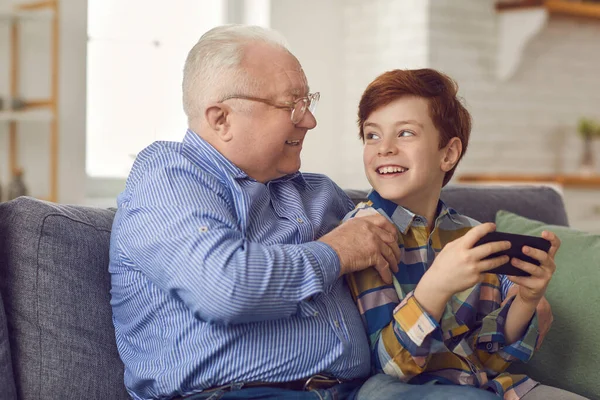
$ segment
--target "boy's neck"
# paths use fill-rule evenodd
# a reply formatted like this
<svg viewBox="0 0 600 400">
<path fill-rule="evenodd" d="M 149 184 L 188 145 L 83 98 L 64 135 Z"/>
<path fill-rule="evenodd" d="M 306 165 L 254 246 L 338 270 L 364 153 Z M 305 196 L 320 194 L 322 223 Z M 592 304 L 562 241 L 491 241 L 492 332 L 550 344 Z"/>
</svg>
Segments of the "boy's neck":
<svg viewBox="0 0 600 400">
<path fill-rule="evenodd" d="M 431 233 L 435 224 L 437 209 L 440 197 L 440 192 L 434 193 L 430 195 L 412 199 L 406 199 L 405 201 L 395 202 L 397 204 L 426 219 L 428 229 Z"/>
</svg>

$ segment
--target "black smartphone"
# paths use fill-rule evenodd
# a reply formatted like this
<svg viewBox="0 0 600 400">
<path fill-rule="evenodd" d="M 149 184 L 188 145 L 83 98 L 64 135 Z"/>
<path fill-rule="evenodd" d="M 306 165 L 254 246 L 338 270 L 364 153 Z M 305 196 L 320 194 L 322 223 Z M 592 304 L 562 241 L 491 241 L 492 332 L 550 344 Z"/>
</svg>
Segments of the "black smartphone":
<svg viewBox="0 0 600 400">
<path fill-rule="evenodd" d="M 511 242 L 511 248 L 503 251 L 492 254 L 484 259 L 494 258 L 503 255 L 507 255 L 511 258 L 517 258 L 523 261 L 537 265 L 541 264 L 537 260 L 528 256 L 522 252 L 523 245 L 542 250 L 546 252 L 550 249 L 551 245 L 550 241 L 539 237 L 501 232 L 494 231 L 487 234 L 476 243 L 474 247 L 486 243 L 500 241 L 507 241 Z M 530 276 L 530 274 L 512 265 L 509 259 L 509 262 L 493 269 L 487 272 L 492 273 L 516 276 Z"/>
</svg>

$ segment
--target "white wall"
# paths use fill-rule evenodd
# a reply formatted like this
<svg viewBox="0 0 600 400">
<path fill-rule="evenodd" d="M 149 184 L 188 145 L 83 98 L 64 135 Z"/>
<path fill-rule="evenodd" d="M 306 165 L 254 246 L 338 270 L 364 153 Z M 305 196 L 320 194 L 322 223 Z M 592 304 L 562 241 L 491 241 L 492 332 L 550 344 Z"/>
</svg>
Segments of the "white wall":
<svg viewBox="0 0 600 400">
<path fill-rule="evenodd" d="M 358 138 L 357 114 L 360 98 L 367 85 L 384 71 L 400 68 L 422 68 L 427 65 L 428 19 L 429 0 L 375 0 L 367 2 L 359 0 L 344 1 L 343 21 L 345 34 L 343 38 L 344 52 L 344 72 L 342 76 L 345 92 L 341 100 L 344 105 L 344 131 L 332 151 L 341 153 L 341 158 L 337 165 L 342 167 L 335 176 L 335 180 L 341 187 L 364 189 L 370 187 L 364 173 L 362 158 L 362 143 Z"/>
<path fill-rule="evenodd" d="M 85 195 L 85 107 L 86 89 L 87 2 L 82 0 L 60 0 L 60 22 L 59 93 L 59 201 L 67 203 L 82 203 Z M 49 95 L 50 76 L 46 68 L 49 64 L 50 34 L 50 22 L 27 22 L 22 25 L 21 56 L 21 93 L 24 98 L 45 97 Z M 19 126 L 19 160 L 25 171 L 25 180 L 33 196 L 45 197 L 48 192 L 48 160 L 49 131 L 47 123 L 37 122 L 26 122 Z M 0 64 L 0 95 L 5 96 L 9 93 L 9 79 L 7 70 L 9 55 L 8 24 L 0 22 L 0 52 L 3 60 Z M 9 178 L 7 158 L 8 136 L 8 124 L 0 122 L 0 183 L 5 189 Z M 12 2 L 7 0 L 0 0 L 0 7 L 9 7 Z"/>
<path fill-rule="evenodd" d="M 311 91 L 320 91 L 321 97 L 316 114 L 318 126 L 307 134 L 302 151 L 302 171 L 326 173 L 335 179 L 339 177 L 344 166 L 340 160 L 341 153 L 336 145 L 344 129 L 343 99 L 345 90 L 342 77 L 344 52 L 342 45 L 344 36 L 341 12 L 345 0 L 332 0 L 328 1 L 314 0 L 273 0 L 271 4 L 271 27 L 284 35 L 288 41 L 291 49 L 302 65 L 309 82 Z"/>
<path fill-rule="evenodd" d="M 318 126 L 308 134 L 302 153 L 302 170 L 327 174 L 344 188 L 368 188 L 362 164 L 362 146 L 358 138 L 358 129 L 356 123 L 358 101 L 368 83 L 385 70 L 395 68 L 415 68 L 425 66 L 427 51 L 427 20 L 428 0 L 408 0 L 404 1 L 382 0 L 333 0 L 329 1 L 305 0 L 301 2 L 293 0 L 272 0 L 271 27 L 279 31 L 288 39 L 291 49 L 301 62 L 308 78 L 312 90 L 321 91 L 321 99 L 317 112 Z"/>
<path fill-rule="evenodd" d="M 466 172 L 508 172 L 539 173 L 570 172 L 577 171 L 582 145 L 576 131 L 577 120 L 583 115 L 600 119 L 600 21 L 551 15 L 546 26 L 526 47 L 523 59 L 514 76 L 505 82 L 499 82 L 494 75 L 496 59 L 497 33 L 497 16 L 493 8 L 494 1 L 438 0 L 431 3 L 430 21 L 429 66 L 445 72 L 456 79 L 474 119 L 474 123 L 469 150 L 457 173 Z M 596 147 L 596 154 L 600 159 L 600 148 Z"/>
<path fill-rule="evenodd" d="M 551 16 L 547 27 L 527 46 L 525 58 L 514 76 L 504 83 L 495 78 L 497 16 L 493 8 L 494 0 L 373 0 L 368 2 L 361 0 L 272 0 L 271 26 L 284 34 L 304 67 L 312 89 L 321 91 L 322 97 L 317 114 L 319 126 L 308 135 L 303 152 L 303 170 L 326 173 L 344 188 L 367 188 L 361 158 L 361 145 L 357 138 L 356 113 L 359 98 L 367 84 L 381 72 L 394 68 L 413 68 L 429 66 L 443 70 L 458 81 L 474 120 L 471 144 L 458 172 L 541 172 L 574 171 L 578 163 L 581 145 L 575 131 L 577 120 L 582 115 L 600 118 L 600 25 L 599 21 Z M 86 0 L 61 0 L 60 116 L 60 172 L 59 193 L 61 202 L 81 202 L 85 192 L 85 116 Z M 20 148 L 28 183 L 34 195 L 44 196 L 47 186 L 47 127 L 42 124 L 24 126 Z M 27 43 L 34 48 L 25 52 L 27 80 L 22 84 L 26 95 L 43 95 L 49 79 L 37 67 L 44 65 L 49 43 L 44 28 L 38 25 L 24 30 L 38 39 Z M 0 182 L 7 185 L 6 151 L 7 127 L 0 122 Z M 0 25 L 0 58 L 8 57 L 7 27 Z M 0 95 L 8 92 L 8 72 L 0 68 Z M 9 1 L 0 0 L 0 7 Z"/>
<path fill-rule="evenodd" d="M 345 188 L 367 188 L 362 168 L 360 143 L 356 139 L 356 114 L 359 98 L 367 84 L 380 73 L 393 68 L 409 68 L 430 67 L 444 71 L 457 80 L 474 121 L 471 143 L 458 172 L 503 172 L 541 173 L 574 172 L 578 165 L 582 144 L 576 132 L 576 123 L 581 116 L 600 117 L 600 23 L 596 20 L 551 16 L 547 25 L 525 49 L 525 55 L 514 76 L 506 81 L 500 81 L 495 77 L 498 17 L 494 9 L 494 0 L 442 0 L 430 1 L 408 0 L 375 0 L 367 2 L 359 0 L 321 2 L 314 0 L 303 2 L 280 0 L 273 3 L 272 26 L 286 36 L 304 67 L 312 86 L 322 92 L 322 102 L 317 114 L 319 125 L 309 136 L 303 151 L 303 170 L 324 172 Z M 596 153 L 600 155 L 600 143 L 595 143 Z"/>
</svg>

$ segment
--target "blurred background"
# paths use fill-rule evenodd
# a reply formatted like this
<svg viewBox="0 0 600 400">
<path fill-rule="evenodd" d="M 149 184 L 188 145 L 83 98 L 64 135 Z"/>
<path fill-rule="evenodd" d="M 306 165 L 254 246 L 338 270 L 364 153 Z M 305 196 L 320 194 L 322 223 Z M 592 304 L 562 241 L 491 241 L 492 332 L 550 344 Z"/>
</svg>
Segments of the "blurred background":
<svg viewBox="0 0 600 400">
<path fill-rule="evenodd" d="M 186 53 L 206 30 L 224 23 L 247 23 L 270 27 L 282 33 L 303 66 L 312 90 L 322 92 L 317 114 L 318 126 L 308 134 L 304 145 L 302 170 L 327 174 L 344 189 L 368 189 L 363 173 L 361 144 L 357 137 L 356 116 L 358 101 L 366 85 L 383 71 L 398 68 L 436 68 L 455 78 L 474 122 L 469 148 L 452 183 L 475 184 L 549 184 L 563 193 L 572 225 L 584 230 L 600 231 L 600 17 L 600 1 L 388 0 L 77 0 L 22 1 L 0 0 L 0 198 L 5 200 L 25 187 L 30 195 L 64 203 L 113 206 L 137 153 L 154 140 L 181 140 L 187 124 L 181 105 L 181 76 Z"/>
</svg>

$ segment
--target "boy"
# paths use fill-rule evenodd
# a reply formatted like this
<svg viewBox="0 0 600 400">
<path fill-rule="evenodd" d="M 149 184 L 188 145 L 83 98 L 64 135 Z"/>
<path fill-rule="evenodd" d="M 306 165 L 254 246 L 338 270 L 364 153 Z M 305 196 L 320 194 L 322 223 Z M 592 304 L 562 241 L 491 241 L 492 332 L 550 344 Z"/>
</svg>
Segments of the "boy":
<svg viewBox="0 0 600 400">
<path fill-rule="evenodd" d="M 374 369 L 389 376 L 379 374 L 369 380 L 361 390 L 359 397 L 385 399 L 387 385 L 408 382 L 412 384 L 433 383 L 467 385 L 495 392 L 506 399 L 518 399 L 536 390 L 537 383 L 524 375 L 510 375 L 504 371 L 513 360 L 529 361 L 538 340 L 536 309 L 555 270 L 554 256 L 561 243 L 553 233 L 544 232 L 542 236 L 553 244 L 548 253 L 524 246 L 523 252 L 540 261 L 540 267 L 515 259 L 510 260 L 513 265 L 532 274 L 528 277 L 507 277 L 485 272 L 509 261 L 507 256 L 484 260 L 489 255 L 511 247 L 508 241 L 473 247 L 479 239 L 496 228 L 493 224 L 480 224 L 448 207 L 440 199 L 441 189 L 450 179 L 467 147 L 471 126 L 470 115 L 457 98 L 457 85 L 448 77 L 432 69 L 390 71 L 380 76 L 367 87 L 360 101 L 358 122 L 364 146 L 364 164 L 367 177 L 373 188 L 368 202 L 359 204 L 344 220 L 378 212 L 390 219 L 399 230 L 399 246 L 403 254 L 391 286 L 386 284 L 373 268 L 355 273 L 348 278 L 349 285 L 367 328 L 372 350 Z M 516 296 L 504 299 L 511 282 L 519 284 Z M 441 398 L 447 398 L 446 388 L 439 386 Z M 489 393 L 477 391 L 482 397 Z"/>
</svg>

